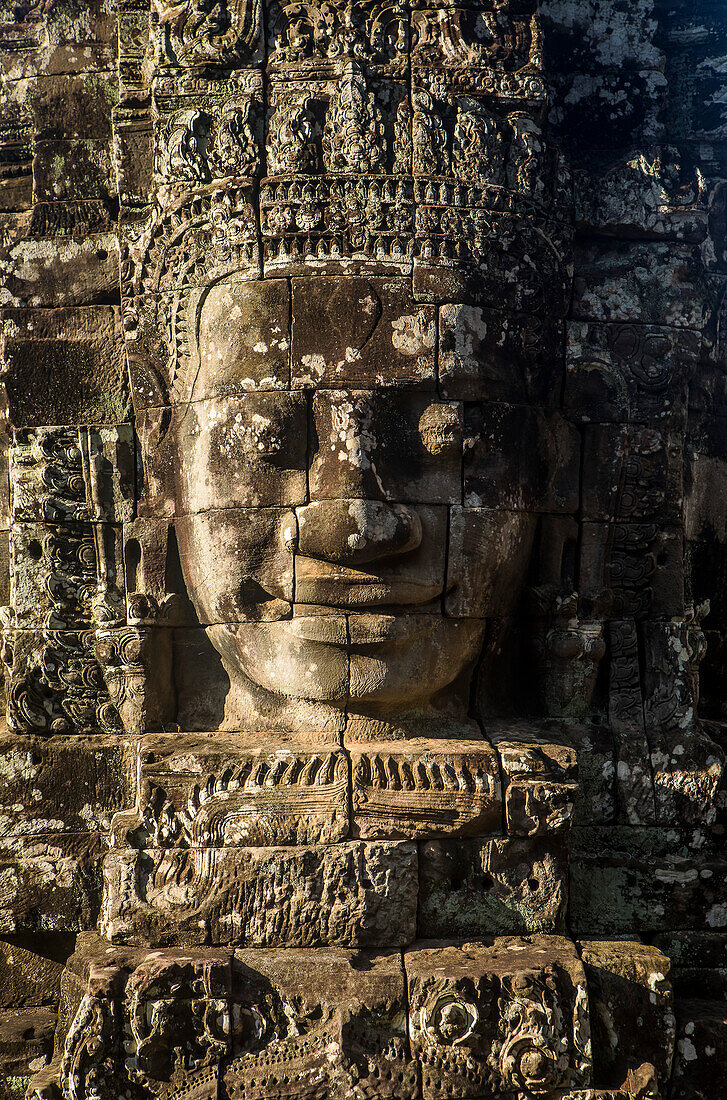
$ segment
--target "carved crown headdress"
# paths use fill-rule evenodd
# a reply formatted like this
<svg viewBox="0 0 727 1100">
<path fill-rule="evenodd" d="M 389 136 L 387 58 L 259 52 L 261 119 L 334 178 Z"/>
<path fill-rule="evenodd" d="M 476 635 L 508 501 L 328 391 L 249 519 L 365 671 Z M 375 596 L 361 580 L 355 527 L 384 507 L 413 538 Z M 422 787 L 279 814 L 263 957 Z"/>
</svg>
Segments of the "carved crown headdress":
<svg viewBox="0 0 727 1100">
<path fill-rule="evenodd" d="M 307 4 L 268 0 L 265 21 L 258 0 L 180 0 L 141 11 L 129 0 L 120 15 L 122 100 L 115 116 L 115 141 L 122 202 L 122 287 L 132 380 L 137 406 L 184 400 L 200 302 L 210 285 L 233 274 L 247 280 L 298 273 L 376 271 L 409 274 L 421 300 L 474 300 L 531 312 L 560 311 L 567 284 L 564 259 L 569 245 L 567 182 L 558 155 L 549 149 L 542 128 L 546 100 L 539 31 L 532 0 L 493 0 L 472 11 L 378 0 L 313 0 Z M 134 169 L 146 150 L 146 175 Z"/>
</svg>

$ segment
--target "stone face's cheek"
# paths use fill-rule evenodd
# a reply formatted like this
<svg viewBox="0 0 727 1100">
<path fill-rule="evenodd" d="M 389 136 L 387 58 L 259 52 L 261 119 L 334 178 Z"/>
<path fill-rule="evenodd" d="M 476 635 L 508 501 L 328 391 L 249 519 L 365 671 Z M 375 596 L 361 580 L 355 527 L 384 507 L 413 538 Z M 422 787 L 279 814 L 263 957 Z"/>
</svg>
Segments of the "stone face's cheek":
<svg viewBox="0 0 727 1100">
<path fill-rule="evenodd" d="M 238 397 L 205 399 L 177 412 L 177 445 L 179 485 L 178 508 L 181 513 L 241 507 L 291 506 L 304 503 L 306 498 L 306 403 L 302 395 L 259 393 Z"/>
<path fill-rule="evenodd" d="M 239 509 L 230 508 L 180 517 L 175 524 L 187 586 L 202 625 L 250 620 L 286 618 L 290 614 L 293 597 L 293 554 L 296 536 L 295 512 L 279 508 Z"/>
<path fill-rule="evenodd" d="M 446 613 L 454 617 L 498 618 L 511 613 L 525 584 L 536 527 L 536 517 L 530 514 L 469 507 L 452 507 L 449 514 L 449 533 L 445 607 Z"/>
</svg>

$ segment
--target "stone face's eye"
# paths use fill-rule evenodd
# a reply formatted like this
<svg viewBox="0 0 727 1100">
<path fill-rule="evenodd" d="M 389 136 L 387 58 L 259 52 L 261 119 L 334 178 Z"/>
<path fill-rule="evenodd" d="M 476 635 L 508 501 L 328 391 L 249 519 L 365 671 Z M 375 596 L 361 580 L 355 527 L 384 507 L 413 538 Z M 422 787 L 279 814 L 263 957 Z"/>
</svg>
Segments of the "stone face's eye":
<svg viewBox="0 0 727 1100">
<path fill-rule="evenodd" d="M 452 404 L 432 404 L 425 409 L 421 415 L 418 426 L 420 437 L 425 448 L 431 455 L 439 455 L 459 447 L 461 438 L 459 413 L 457 407 Z"/>
<path fill-rule="evenodd" d="M 248 446 L 253 453 L 257 453 L 261 457 L 273 458 L 281 453 L 284 448 L 282 425 L 278 423 L 277 419 L 268 417 L 256 412 L 251 418 L 251 423 L 247 426 Z"/>
<path fill-rule="evenodd" d="M 236 455 L 247 460 L 260 459 L 278 463 L 296 450 L 294 441 L 301 431 L 291 410 L 269 407 L 258 408 L 254 411 L 244 403 L 231 402 L 229 407 L 221 412 L 216 423 L 213 418 L 215 410 L 210 415 L 210 427 L 213 432 L 216 446 L 230 457 Z"/>
</svg>

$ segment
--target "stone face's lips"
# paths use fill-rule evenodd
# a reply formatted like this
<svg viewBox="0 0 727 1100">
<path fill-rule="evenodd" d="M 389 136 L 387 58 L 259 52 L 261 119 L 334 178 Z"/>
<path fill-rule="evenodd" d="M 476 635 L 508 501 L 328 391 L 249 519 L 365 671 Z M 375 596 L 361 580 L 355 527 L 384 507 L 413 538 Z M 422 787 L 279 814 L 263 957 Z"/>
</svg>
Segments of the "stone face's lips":
<svg viewBox="0 0 727 1100">
<path fill-rule="evenodd" d="M 339 608 L 343 610 L 368 607 L 425 604 L 442 594 L 441 586 L 412 580 L 391 585 L 374 578 L 368 581 L 359 581 L 352 585 L 350 581 L 332 577 L 324 582 L 312 580 L 302 581 L 296 588 L 296 603 L 311 603 Z"/>
<path fill-rule="evenodd" d="M 388 579 L 378 575 L 334 567 L 330 568 L 317 569 L 317 575 L 301 575 L 296 572 L 295 599 L 296 604 L 315 604 L 343 609 L 420 604 L 428 603 L 442 594 L 443 586 L 441 582 L 409 576 Z"/>
<path fill-rule="evenodd" d="M 335 645 L 365 646 L 383 642 L 408 641 L 429 629 L 438 616 L 434 615 L 356 614 L 348 615 L 348 623 L 340 615 L 302 615 L 281 623 L 283 629 L 300 640 Z"/>
</svg>

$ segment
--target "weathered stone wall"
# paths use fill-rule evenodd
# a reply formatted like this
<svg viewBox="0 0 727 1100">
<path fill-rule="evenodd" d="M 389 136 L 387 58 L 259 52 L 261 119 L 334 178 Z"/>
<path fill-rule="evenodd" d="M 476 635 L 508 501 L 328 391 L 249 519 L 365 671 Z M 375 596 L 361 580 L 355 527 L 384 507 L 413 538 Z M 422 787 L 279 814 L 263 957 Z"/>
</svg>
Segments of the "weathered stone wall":
<svg viewBox="0 0 727 1100">
<path fill-rule="evenodd" d="M 727 91 L 727 14 L 719 0 L 497 0 L 465 3 L 79 2 L 7 5 L 0 44 L 0 317 L 6 417 L 0 442 L 0 575 L 7 726 L 0 738 L 0 1097 L 297 1100 L 331 1097 L 715 1100 L 727 1073 L 727 856 L 724 850 L 727 668 Z"/>
</svg>

